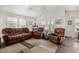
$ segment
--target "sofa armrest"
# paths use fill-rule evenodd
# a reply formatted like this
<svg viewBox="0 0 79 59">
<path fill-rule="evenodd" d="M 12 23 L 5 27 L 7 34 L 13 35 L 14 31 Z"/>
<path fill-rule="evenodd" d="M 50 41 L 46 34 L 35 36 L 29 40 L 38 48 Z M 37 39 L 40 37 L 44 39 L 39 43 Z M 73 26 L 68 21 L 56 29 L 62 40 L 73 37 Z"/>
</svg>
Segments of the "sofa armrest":
<svg viewBox="0 0 79 59">
<path fill-rule="evenodd" d="M 3 34 L 2 38 L 3 38 L 5 44 L 6 46 L 9 38 L 7 34 Z"/>
<path fill-rule="evenodd" d="M 65 36 L 60 34 L 57 36 L 63 37 Z"/>
<path fill-rule="evenodd" d="M 48 35 L 59 36 L 55 33 L 51 33 Z"/>
<path fill-rule="evenodd" d="M 2 34 L 2 36 L 3 38 L 8 37 L 8 34 Z"/>
<path fill-rule="evenodd" d="M 63 43 L 65 39 L 64 37 L 61 37 L 60 43 Z"/>
</svg>

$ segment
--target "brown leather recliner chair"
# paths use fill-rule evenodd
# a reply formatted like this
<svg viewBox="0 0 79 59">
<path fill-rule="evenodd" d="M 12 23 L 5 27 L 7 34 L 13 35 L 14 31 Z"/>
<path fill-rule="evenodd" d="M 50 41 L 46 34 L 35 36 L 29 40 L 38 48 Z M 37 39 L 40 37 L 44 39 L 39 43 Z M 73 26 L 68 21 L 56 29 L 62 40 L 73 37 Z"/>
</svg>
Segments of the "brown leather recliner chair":
<svg viewBox="0 0 79 59">
<path fill-rule="evenodd" d="M 44 28 L 40 27 L 36 29 L 38 30 L 36 31 L 34 31 L 33 34 L 33 38 L 40 39 L 42 38 L 42 33 L 44 30 Z"/>
<path fill-rule="evenodd" d="M 60 44 L 64 41 L 64 37 L 65 29 L 63 28 L 56 28 L 54 31 L 54 33 L 50 33 L 49 35 L 49 39 L 50 41 L 59 45 Z"/>
<path fill-rule="evenodd" d="M 32 37 L 32 33 L 28 31 L 30 30 L 27 28 L 6 28 L 2 30 L 3 38 L 6 46 L 7 45 L 8 45 L 21 41 L 28 39 Z"/>
</svg>

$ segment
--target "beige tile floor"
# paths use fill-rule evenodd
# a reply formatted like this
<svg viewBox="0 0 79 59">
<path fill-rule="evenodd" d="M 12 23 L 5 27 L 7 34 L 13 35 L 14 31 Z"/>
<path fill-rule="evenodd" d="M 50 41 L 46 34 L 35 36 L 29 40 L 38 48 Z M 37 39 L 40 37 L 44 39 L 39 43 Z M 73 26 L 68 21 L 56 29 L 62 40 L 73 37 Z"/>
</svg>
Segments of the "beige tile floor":
<svg viewBox="0 0 79 59">
<path fill-rule="evenodd" d="M 19 43 L 18 43 L 16 44 L 15 44 L 8 46 L 4 48 L 2 48 L 0 49 L 0 53 L 16 53 L 22 50 L 23 49 L 27 48 L 26 47 Z"/>
<path fill-rule="evenodd" d="M 79 40 L 78 39 L 65 39 L 65 41 L 63 42 L 63 44 L 59 45 L 58 46 L 50 42 L 49 40 L 44 40 L 44 39 L 31 39 L 24 41 L 29 43 L 35 46 L 34 47 L 32 51 L 34 53 L 34 52 L 36 53 L 39 52 L 40 54 L 43 51 L 44 52 L 50 53 L 50 52 L 53 53 L 56 52 L 56 53 L 79 53 Z M 8 46 L 10 46 L 0 49 L 0 53 L 16 53 L 24 49 L 29 49 L 23 45 L 19 43 Z M 41 50 L 42 48 L 45 48 L 42 51 Z M 40 48 L 40 49 L 39 49 Z M 37 50 L 37 51 L 36 51 Z M 41 51 L 41 52 L 40 52 Z"/>
<path fill-rule="evenodd" d="M 67 39 L 62 43 L 64 44 L 59 45 L 58 49 L 57 49 L 56 53 L 79 53 L 79 40 L 77 39 Z"/>
<path fill-rule="evenodd" d="M 35 46 L 35 47 L 31 49 L 31 52 L 34 53 L 34 52 L 37 53 L 55 53 L 58 47 L 56 44 L 52 43 L 48 40 L 40 39 L 33 39 L 31 40 L 26 40 L 26 42 L 27 42 Z"/>
<path fill-rule="evenodd" d="M 41 52 L 45 53 L 52 52 L 52 53 L 56 52 L 56 51 L 58 47 L 59 46 L 57 46 L 49 41 L 50 40 L 38 39 L 32 39 L 34 38 L 26 40 L 24 41 L 28 43 L 29 43 L 35 46 L 33 47 L 35 48 L 31 49 L 32 51 L 30 52 L 35 53 L 43 53 Z M 16 44 L 14 44 L 1 49 L 0 48 L 0 53 L 16 53 L 24 49 L 29 49 L 23 45 L 19 43 Z M 39 49 L 40 48 L 42 49 Z"/>
</svg>

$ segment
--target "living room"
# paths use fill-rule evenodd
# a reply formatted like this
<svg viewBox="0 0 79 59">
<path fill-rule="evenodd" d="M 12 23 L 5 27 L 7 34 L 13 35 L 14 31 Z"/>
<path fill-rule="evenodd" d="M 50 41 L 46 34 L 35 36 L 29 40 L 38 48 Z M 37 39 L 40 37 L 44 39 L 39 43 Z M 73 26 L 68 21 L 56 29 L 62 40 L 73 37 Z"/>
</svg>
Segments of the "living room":
<svg viewBox="0 0 79 59">
<path fill-rule="evenodd" d="M 79 51 L 78 52 L 79 46 L 77 45 L 79 45 L 78 41 L 79 37 L 78 35 L 79 23 L 78 18 L 79 18 L 78 14 L 79 16 L 79 6 L 77 5 L 66 5 L 68 6 L 64 5 L 0 5 L 0 53 L 78 53 Z M 72 51 L 71 49 L 72 47 Z"/>
</svg>

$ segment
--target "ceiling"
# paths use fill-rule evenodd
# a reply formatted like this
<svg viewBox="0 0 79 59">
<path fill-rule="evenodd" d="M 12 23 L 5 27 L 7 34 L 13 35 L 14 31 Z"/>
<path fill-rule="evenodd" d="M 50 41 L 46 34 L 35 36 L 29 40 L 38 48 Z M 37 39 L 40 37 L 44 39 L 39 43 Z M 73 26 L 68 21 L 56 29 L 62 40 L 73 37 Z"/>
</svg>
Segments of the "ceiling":
<svg viewBox="0 0 79 59">
<path fill-rule="evenodd" d="M 65 8 L 67 10 L 79 10 L 79 5 L 66 5 Z"/>
<path fill-rule="evenodd" d="M 32 11 L 39 12 L 48 12 L 46 11 L 51 12 L 52 12 L 61 7 L 65 8 L 65 10 L 79 10 L 79 5 L 0 5 L 0 8 L 4 7 L 7 8 L 13 8 L 17 6 L 17 10 L 19 8 L 24 8 Z"/>
<path fill-rule="evenodd" d="M 0 5 L 0 10 L 11 12 L 24 15 L 29 16 L 38 17 L 43 14 L 48 14 L 53 13 L 57 10 L 59 9 L 56 9 L 60 7 L 59 6 L 55 6 L 54 4 L 54 6 L 50 5 Z"/>
<path fill-rule="evenodd" d="M 27 8 L 31 10 L 40 11 L 45 11 L 50 10 L 48 11 L 53 10 L 51 11 L 56 10 L 56 8 L 63 7 L 66 9 L 64 10 L 79 10 L 79 5 L 27 5 L 29 6 L 24 6 Z"/>
<path fill-rule="evenodd" d="M 29 6 L 25 5 L 24 7 L 30 10 L 36 11 L 39 12 L 45 12 L 49 11 L 50 12 L 56 10 L 56 8 L 61 7 L 57 5 L 27 5 Z"/>
<path fill-rule="evenodd" d="M 0 5 L 0 9 L 4 10 L 9 12 L 9 11 L 20 14 L 28 16 L 39 17 L 36 15 L 40 15 L 45 14 L 43 15 L 48 14 L 53 14 L 54 12 L 54 14 L 60 11 L 62 11 L 62 9 L 65 10 L 79 10 L 79 5 Z"/>
<path fill-rule="evenodd" d="M 34 11 L 28 9 L 23 6 L 25 5 L 0 5 L 0 11 L 4 11 L 17 14 L 20 15 L 33 17 L 37 17 L 37 13 Z"/>
</svg>

